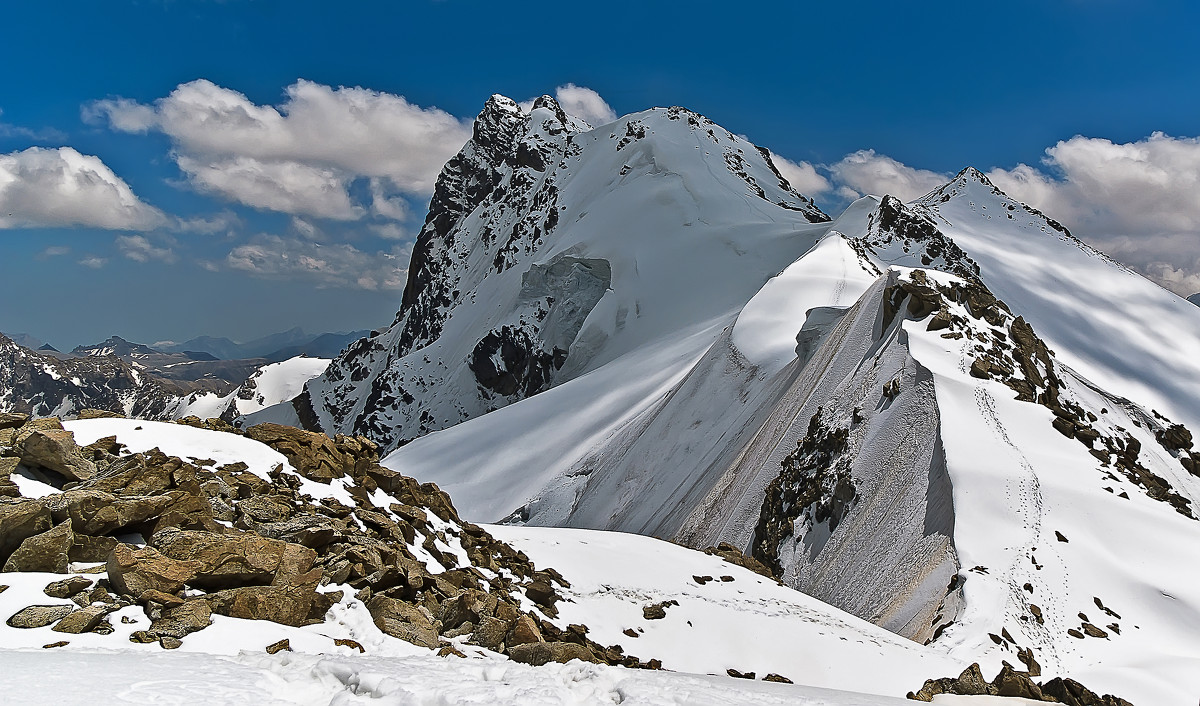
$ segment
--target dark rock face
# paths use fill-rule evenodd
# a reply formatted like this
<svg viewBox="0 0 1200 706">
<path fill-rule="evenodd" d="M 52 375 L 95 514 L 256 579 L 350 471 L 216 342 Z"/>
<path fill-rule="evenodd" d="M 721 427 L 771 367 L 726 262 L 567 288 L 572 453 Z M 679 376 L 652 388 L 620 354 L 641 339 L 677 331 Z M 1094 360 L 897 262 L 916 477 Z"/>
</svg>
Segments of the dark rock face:
<svg viewBox="0 0 1200 706">
<path fill-rule="evenodd" d="M 469 365 L 480 385 L 497 394 L 506 396 L 519 394 L 525 398 L 543 390 L 548 385 L 553 371 L 561 367 L 566 358 L 566 350 L 556 349 L 549 353 L 540 349 L 525 331 L 511 329 L 507 326 L 498 331 L 490 332 L 474 349 Z"/>
<path fill-rule="evenodd" d="M 885 260 L 920 267 L 929 267 L 948 272 L 969 281 L 977 281 L 979 277 L 979 266 L 950 239 L 943 234 L 929 217 L 910 208 L 893 196 L 885 196 L 876 212 L 871 215 L 867 234 L 863 238 L 849 240 L 850 244 L 863 256 L 863 262 L 869 262 L 865 256 L 867 251 L 886 254 Z"/>
<path fill-rule="evenodd" d="M 848 429 L 829 429 L 823 424 L 820 409 L 811 419 L 806 435 L 794 452 L 784 459 L 782 472 L 768 485 L 752 545 L 754 558 L 771 568 L 777 574 L 782 573 L 778 555 L 778 548 L 783 539 L 794 534 L 793 524 L 801 520 L 809 529 L 818 524 L 827 523 L 830 532 L 834 531 L 846 512 L 856 502 L 856 490 L 849 469 L 849 461 L 844 455 L 847 449 Z"/>
</svg>

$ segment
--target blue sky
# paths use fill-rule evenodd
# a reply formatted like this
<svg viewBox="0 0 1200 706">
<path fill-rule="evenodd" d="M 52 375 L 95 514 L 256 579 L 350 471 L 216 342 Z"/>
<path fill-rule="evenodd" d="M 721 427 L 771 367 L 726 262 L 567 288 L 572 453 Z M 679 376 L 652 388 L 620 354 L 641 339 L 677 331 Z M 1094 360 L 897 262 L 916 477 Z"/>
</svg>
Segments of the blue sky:
<svg viewBox="0 0 1200 706">
<path fill-rule="evenodd" d="M 117 0 L 19 4 L 3 9 L 0 91 L 0 331 L 29 333 L 64 349 L 115 334 L 146 342 L 208 334 L 243 340 L 299 325 L 312 332 L 379 327 L 390 321 L 399 302 L 407 247 L 419 228 L 437 166 L 465 139 L 471 118 L 494 91 L 521 100 L 573 85 L 564 96 L 598 118 L 674 103 L 696 110 L 789 160 L 796 181 L 832 213 L 858 192 L 913 196 L 968 164 L 989 171 L 1000 186 L 1067 223 L 1077 234 L 1182 294 L 1200 290 L 1200 63 L 1193 50 L 1200 12 L 1192 3 L 1113 0 L 1046 0 L 1003 3 L 618 3 L 372 2 Z"/>
</svg>

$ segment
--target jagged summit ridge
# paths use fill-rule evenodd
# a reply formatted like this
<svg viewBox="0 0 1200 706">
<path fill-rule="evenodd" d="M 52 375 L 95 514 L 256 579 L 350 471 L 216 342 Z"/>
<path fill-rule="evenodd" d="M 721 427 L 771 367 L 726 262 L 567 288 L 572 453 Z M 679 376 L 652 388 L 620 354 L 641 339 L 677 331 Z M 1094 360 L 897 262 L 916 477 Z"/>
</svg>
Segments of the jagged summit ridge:
<svg viewBox="0 0 1200 706">
<path fill-rule="evenodd" d="M 829 220 L 809 199 L 795 191 L 771 162 L 768 154 L 700 116 L 681 108 L 652 109 L 595 129 L 570 116 L 548 95 L 536 100 L 527 114 L 512 100 L 493 95 L 476 120 L 471 141 L 444 168 L 415 248 L 401 308 L 391 327 L 349 347 L 295 405 L 308 426 L 366 434 L 388 448 L 536 394 L 660 335 L 732 313 L 756 288 L 811 245 L 810 226 Z M 730 271 L 732 286 L 719 286 L 707 307 L 698 307 L 686 291 L 701 291 L 690 271 Z M 661 323 L 651 327 L 647 304 Z M 693 268 L 688 260 L 708 263 Z"/>
</svg>

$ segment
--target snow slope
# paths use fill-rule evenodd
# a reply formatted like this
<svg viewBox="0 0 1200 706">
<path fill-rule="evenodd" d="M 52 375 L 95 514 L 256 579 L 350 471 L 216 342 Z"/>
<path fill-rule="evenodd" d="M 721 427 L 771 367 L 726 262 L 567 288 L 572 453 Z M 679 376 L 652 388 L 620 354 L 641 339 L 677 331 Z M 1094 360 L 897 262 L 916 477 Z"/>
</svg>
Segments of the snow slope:
<svg viewBox="0 0 1200 706">
<path fill-rule="evenodd" d="M 330 359 L 297 356 L 284 361 L 264 365 L 249 376 L 245 382 L 228 394 L 223 396 L 212 393 L 196 393 L 184 400 L 172 413 L 172 418 L 195 416 L 201 419 L 247 416 L 281 403 L 288 403 L 303 391 L 305 383 L 323 373 L 330 364 Z"/>
<path fill-rule="evenodd" d="M 1046 217 L 1007 198 L 971 169 L 943 188 L 908 206 L 890 198 L 863 198 L 821 232 L 817 244 L 751 297 L 703 350 L 679 357 L 680 366 L 624 377 L 606 366 L 491 414 L 416 440 L 385 460 L 393 468 L 447 485 L 470 517 L 535 524 L 615 529 L 670 538 L 699 548 L 726 540 L 776 562 L 788 585 L 964 662 L 981 661 L 989 674 L 1024 653 L 1048 675 L 1067 675 L 1138 703 L 1190 704 L 1200 687 L 1196 566 L 1200 566 L 1200 479 L 1188 471 L 1189 450 L 1164 440 L 1176 423 L 1194 431 L 1200 368 L 1200 311 L 1083 245 Z M 921 296 L 934 296 L 933 310 L 924 311 Z M 911 294 L 924 286 L 941 294 Z"/>
</svg>

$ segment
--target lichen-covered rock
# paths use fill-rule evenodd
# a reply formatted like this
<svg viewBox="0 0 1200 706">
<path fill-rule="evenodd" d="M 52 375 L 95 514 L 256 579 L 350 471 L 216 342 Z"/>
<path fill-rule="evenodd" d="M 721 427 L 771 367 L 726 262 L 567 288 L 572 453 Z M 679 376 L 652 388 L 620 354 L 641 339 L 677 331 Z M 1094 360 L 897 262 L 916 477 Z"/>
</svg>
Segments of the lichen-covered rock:
<svg viewBox="0 0 1200 706">
<path fill-rule="evenodd" d="M 599 661 L 590 649 L 582 645 L 566 642 L 539 642 L 513 646 L 508 649 L 509 657 L 515 661 L 535 666 L 539 666 L 552 662 L 565 663 L 575 659 L 587 662 L 595 662 Z"/>
<path fill-rule="evenodd" d="M 406 602 L 380 595 L 374 595 L 366 605 L 376 626 L 384 633 L 422 647 L 435 648 L 440 643 L 437 626 L 417 608 Z"/>
<path fill-rule="evenodd" d="M 64 573 L 68 570 L 69 554 L 74 538 L 70 519 L 43 533 L 34 535 L 24 540 L 3 565 L 3 572 L 33 572 Z"/>
<path fill-rule="evenodd" d="M 51 512 L 38 500 L 25 500 L 14 502 L 0 501 L 0 561 L 7 561 L 10 556 L 26 539 L 49 529 L 52 524 Z"/>
<path fill-rule="evenodd" d="M 16 439 L 14 449 L 24 464 L 45 468 L 61 474 L 71 480 L 81 481 L 94 477 L 97 467 L 89 460 L 84 458 L 71 432 L 61 429 L 61 422 L 58 429 L 33 429 L 26 432 L 30 425 L 26 425 Z"/>
<path fill-rule="evenodd" d="M 216 589 L 287 582 L 291 578 L 308 572 L 312 567 L 317 555 L 312 549 L 299 545 L 262 537 L 252 533 L 221 535 L 203 531 L 168 529 L 151 536 L 150 544 L 164 555 L 176 560 L 199 562 L 201 566 L 193 582 L 198 587 Z"/>
<path fill-rule="evenodd" d="M 126 544 L 118 544 L 109 555 L 107 562 L 108 577 L 114 589 L 123 594 L 138 598 L 148 589 L 174 595 L 182 590 L 185 585 L 193 580 L 203 565 L 197 561 L 180 561 L 166 556 L 151 547 L 136 548 Z"/>
<path fill-rule="evenodd" d="M 213 612 L 221 615 L 252 620 L 264 620 L 297 627 L 320 621 L 309 617 L 316 597 L 316 589 L 321 577 L 321 569 L 315 569 L 306 574 L 294 577 L 287 584 L 264 586 L 246 586 L 222 590 L 205 596 Z"/>
<path fill-rule="evenodd" d="M 15 628 L 29 629 L 43 627 L 57 622 L 73 612 L 74 608 L 69 605 L 32 605 L 19 611 L 7 619 L 6 624 Z"/>
</svg>

